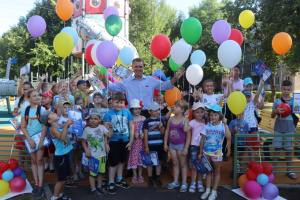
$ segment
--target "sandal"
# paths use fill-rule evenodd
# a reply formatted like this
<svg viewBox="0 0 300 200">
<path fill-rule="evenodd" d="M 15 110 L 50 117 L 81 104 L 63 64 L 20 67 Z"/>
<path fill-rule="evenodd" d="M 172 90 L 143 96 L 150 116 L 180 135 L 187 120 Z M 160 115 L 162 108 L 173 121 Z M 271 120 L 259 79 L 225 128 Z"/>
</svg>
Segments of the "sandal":
<svg viewBox="0 0 300 200">
<path fill-rule="evenodd" d="M 188 187 L 188 184 L 186 183 L 182 183 L 181 187 L 180 188 L 180 192 L 186 192 Z"/>
<path fill-rule="evenodd" d="M 138 183 L 144 183 L 144 177 L 143 176 L 139 176 L 138 179 Z"/>
<path fill-rule="evenodd" d="M 177 182 L 173 181 L 173 182 L 168 184 L 167 188 L 170 189 L 174 189 L 175 187 L 179 187 L 180 186 L 178 180 Z"/>
<path fill-rule="evenodd" d="M 132 177 L 131 180 L 132 183 L 135 184 L 139 183 L 138 178 L 136 177 Z"/>
<path fill-rule="evenodd" d="M 290 179 L 295 180 L 297 179 L 297 177 L 295 173 L 286 173 L 286 174 Z"/>
</svg>

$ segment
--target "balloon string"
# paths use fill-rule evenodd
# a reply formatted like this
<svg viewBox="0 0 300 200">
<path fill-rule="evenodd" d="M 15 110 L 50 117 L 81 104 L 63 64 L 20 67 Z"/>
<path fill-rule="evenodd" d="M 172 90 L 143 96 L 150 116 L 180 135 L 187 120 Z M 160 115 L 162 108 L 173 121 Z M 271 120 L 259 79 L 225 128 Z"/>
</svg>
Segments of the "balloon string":
<svg viewBox="0 0 300 200">
<path fill-rule="evenodd" d="M 13 142 L 12 144 L 10 154 L 10 159 L 11 157 L 13 152 L 13 148 L 15 144 Z M 14 140 L 15 142 L 15 138 L 16 134 L 14 134 Z"/>
<path fill-rule="evenodd" d="M 243 70 L 245 66 L 245 50 L 246 36 L 246 29 L 245 32 L 245 38 L 244 43 L 243 56 L 243 64 L 242 73 L 241 77 L 243 77 Z"/>
<path fill-rule="evenodd" d="M 38 70 L 38 75 L 39 73 L 39 68 L 37 54 L 37 50 L 36 37 L 35 40 L 35 47 L 36 55 L 36 59 Z"/>
</svg>

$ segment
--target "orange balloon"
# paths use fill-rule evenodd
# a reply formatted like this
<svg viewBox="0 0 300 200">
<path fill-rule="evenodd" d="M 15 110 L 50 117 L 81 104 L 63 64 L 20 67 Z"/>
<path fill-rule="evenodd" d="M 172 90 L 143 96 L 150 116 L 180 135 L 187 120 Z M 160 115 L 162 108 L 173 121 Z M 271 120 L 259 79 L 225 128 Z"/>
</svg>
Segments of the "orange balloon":
<svg viewBox="0 0 300 200">
<path fill-rule="evenodd" d="M 282 55 L 283 55 L 289 51 L 292 45 L 292 40 L 291 36 L 287 33 L 283 32 L 279 32 L 281 33 L 276 34 L 273 39 L 272 41 L 272 45 L 273 49 L 277 54 Z"/>
<path fill-rule="evenodd" d="M 174 106 L 176 101 L 181 99 L 181 94 L 180 90 L 176 87 L 174 87 L 171 91 L 170 89 L 165 92 L 165 100 L 168 105 L 172 107 L 173 106 Z"/>
<path fill-rule="evenodd" d="M 246 175 L 247 174 L 244 174 L 239 177 L 238 182 L 239 186 L 243 189 L 245 184 L 249 181 Z"/>
<path fill-rule="evenodd" d="M 56 5 L 56 12 L 59 17 L 64 21 L 66 21 L 70 19 L 73 14 L 73 4 L 69 1 L 71 0 L 59 0 Z"/>
</svg>

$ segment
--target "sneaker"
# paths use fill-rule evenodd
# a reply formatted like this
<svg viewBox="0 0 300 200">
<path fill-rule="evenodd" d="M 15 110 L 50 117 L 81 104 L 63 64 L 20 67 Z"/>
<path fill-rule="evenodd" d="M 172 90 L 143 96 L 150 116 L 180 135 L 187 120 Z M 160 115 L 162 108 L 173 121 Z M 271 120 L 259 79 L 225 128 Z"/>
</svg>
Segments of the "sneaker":
<svg viewBox="0 0 300 200">
<path fill-rule="evenodd" d="M 61 200 L 71 200 L 71 198 L 70 197 L 65 195 L 66 196 L 62 196 L 61 198 L 58 199 Z"/>
<path fill-rule="evenodd" d="M 38 199 L 39 199 L 43 197 L 44 195 L 44 188 L 43 187 L 39 187 L 38 185 L 37 190 L 37 191 L 35 195 L 37 200 Z"/>
<path fill-rule="evenodd" d="M 79 181 L 79 178 L 77 174 L 76 173 L 73 177 L 74 182 L 75 181 Z"/>
<path fill-rule="evenodd" d="M 153 187 L 154 186 L 153 179 L 149 179 L 148 182 L 148 187 Z"/>
<path fill-rule="evenodd" d="M 217 192 L 212 192 L 208 198 L 208 200 L 215 200 L 217 197 Z"/>
<path fill-rule="evenodd" d="M 144 183 L 144 177 L 143 176 L 139 176 L 138 179 L 138 183 Z"/>
<path fill-rule="evenodd" d="M 131 179 L 131 183 L 136 184 L 138 183 L 138 178 L 136 177 L 132 177 Z"/>
<path fill-rule="evenodd" d="M 97 189 L 91 192 L 93 197 L 97 197 L 101 198 L 104 197 L 104 194 L 101 194 Z"/>
<path fill-rule="evenodd" d="M 198 192 L 204 192 L 205 191 L 205 187 L 203 186 L 202 182 L 198 182 Z"/>
<path fill-rule="evenodd" d="M 32 194 L 35 195 L 36 195 L 38 186 L 34 185 L 33 186 Z"/>
<path fill-rule="evenodd" d="M 194 193 L 196 190 L 196 183 L 194 182 L 192 182 L 189 188 L 189 192 Z"/>
<path fill-rule="evenodd" d="M 162 185 L 162 183 L 159 177 L 158 176 L 155 180 L 157 187 L 161 187 Z"/>
<path fill-rule="evenodd" d="M 114 183 L 110 183 L 108 186 L 108 192 L 111 194 L 116 194 L 115 188 L 115 184 Z"/>
<path fill-rule="evenodd" d="M 205 193 L 202 194 L 201 197 L 202 200 L 207 199 L 207 198 L 210 194 L 210 190 L 208 188 L 205 192 Z"/>
<path fill-rule="evenodd" d="M 97 189 L 101 194 L 106 195 L 109 193 L 105 188 L 101 187 L 102 188 L 97 188 Z"/>
<path fill-rule="evenodd" d="M 119 182 L 115 181 L 117 182 L 115 182 L 116 186 L 121 187 L 125 189 L 131 188 L 130 187 L 123 179 Z"/>
<path fill-rule="evenodd" d="M 70 181 L 67 181 L 65 187 L 75 188 L 78 187 L 78 184 Z"/>
<path fill-rule="evenodd" d="M 107 188 L 108 184 L 107 185 L 107 180 L 103 179 L 102 184 L 102 188 Z"/>
<path fill-rule="evenodd" d="M 80 179 L 85 180 L 86 176 L 85 178 L 85 175 L 82 173 L 79 174 Z"/>
</svg>

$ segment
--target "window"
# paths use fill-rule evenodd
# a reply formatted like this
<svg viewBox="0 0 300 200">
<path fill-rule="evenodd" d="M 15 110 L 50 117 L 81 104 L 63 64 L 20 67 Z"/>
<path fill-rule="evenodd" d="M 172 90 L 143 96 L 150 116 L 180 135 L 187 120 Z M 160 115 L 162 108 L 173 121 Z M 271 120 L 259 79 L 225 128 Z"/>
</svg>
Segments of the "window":
<svg viewBox="0 0 300 200">
<path fill-rule="evenodd" d="M 289 76 L 285 76 L 284 79 L 285 80 L 290 80 L 290 77 Z"/>
<path fill-rule="evenodd" d="M 274 80 L 275 84 L 273 85 L 279 85 L 279 77 L 274 77 Z"/>
</svg>

